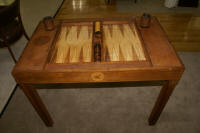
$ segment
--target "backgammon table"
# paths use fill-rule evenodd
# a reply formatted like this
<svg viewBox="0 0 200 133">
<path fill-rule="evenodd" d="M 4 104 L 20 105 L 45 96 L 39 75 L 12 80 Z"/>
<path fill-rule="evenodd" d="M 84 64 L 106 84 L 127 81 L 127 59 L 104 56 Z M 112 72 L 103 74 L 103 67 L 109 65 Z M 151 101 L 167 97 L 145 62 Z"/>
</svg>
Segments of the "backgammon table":
<svg viewBox="0 0 200 133">
<path fill-rule="evenodd" d="M 154 125 L 157 121 L 175 87 L 181 77 L 184 70 L 184 66 L 169 41 L 164 31 L 156 18 L 152 16 L 150 27 L 146 28 L 142 28 L 140 25 L 140 17 L 131 17 L 127 18 L 105 18 L 61 20 L 53 20 L 54 27 L 50 30 L 47 30 L 43 21 L 39 22 L 37 27 L 31 38 L 20 57 L 12 72 L 13 76 L 41 118 L 47 126 L 53 126 L 53 121 L 49 113 L 38 94 L 35 84 L 49 84 L 88 83 L 123 82 L 146 81 L 165 81 L 156 102 L 148 119 L 150 125 Z M 96 55 L 94 45 L 98 40 L 101 44 L 100 51 L 97 55 L 100 55 L 100 60 L 95 61 Z M 100 25 L 101 35 L 97 40 L 95 32 L 95 25 L 97 21 Z"/>
</svg>

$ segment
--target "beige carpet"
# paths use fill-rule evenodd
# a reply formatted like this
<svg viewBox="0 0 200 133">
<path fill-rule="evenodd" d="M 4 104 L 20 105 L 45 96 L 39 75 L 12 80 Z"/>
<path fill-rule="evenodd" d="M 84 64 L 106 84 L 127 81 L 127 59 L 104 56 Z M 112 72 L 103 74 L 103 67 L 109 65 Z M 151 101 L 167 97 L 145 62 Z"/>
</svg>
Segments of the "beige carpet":
<svg viewBox="0 0 200 133">
<path fill-rule="evenodd" d="M 184 52 L 179 54 L 186 67 L 186 70 L 181 80 L 177 86 L 158 122 L 156 126 L 148 126 L 147 119 L 152 108 L 159 91 L 160 86 L 140 87 L 118 87 L 110 88 L 106 87 L 102 88 L 93 88 L 79 89 L 79 87 L 74 87 L 77 89 L 48 89 L 50 90 L 40 89 L 39 92 L 54 120 L 54 126 L 48 129 L 43 123 L 31 105 L 20 89 L 17 90 L 0 121 L 0 133 L 79 133 L 156 133 L 189 133 L 200 133 L 200 126 L 199 128 L 200 121 L 200 79 L 199 75 L 200 65 L 200 53 L 194 53 Z M 45 16 L 54 14 L 58 6 L 61 2 L 61 0 L 21 0 L 22 8 L 22 14 L 26 30 L 30 36 L 39 21 Z M 0 49 L 0 59 L 1 63 L 0 68 L 0 89 L 8 90 L 13 87 L 15 83 L 10 74 L 13 64 L 11 59 L 6 49 Z M 26 41 L 24 37 L 11 47 L 18 57 L 25 46 Z M 3 94 L 4 97 L 7 94 Z"/>
</svg>

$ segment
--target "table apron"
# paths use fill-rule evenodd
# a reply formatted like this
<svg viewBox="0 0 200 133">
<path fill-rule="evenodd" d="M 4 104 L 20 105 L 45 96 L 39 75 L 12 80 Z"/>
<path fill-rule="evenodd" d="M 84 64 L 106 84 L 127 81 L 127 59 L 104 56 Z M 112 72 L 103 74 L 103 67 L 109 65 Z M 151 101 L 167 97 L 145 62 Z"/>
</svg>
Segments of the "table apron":
<svg viewBox="0 0 200 133">
<path fill-rule="evenodd" d="M 13 75 L 18 83 L 29 83 L 33 84 L 42 83 L 80 83 L 99 82 L 114 82 L 133 81 L 144 81 L 163 80 L 179 80 L 182 74 L 182 70 L 166 71 L 150 71 L 144 70 L 142 71 L 105 71 L 85 72 L 23 72 L 13 73 Z"/>
</svg>

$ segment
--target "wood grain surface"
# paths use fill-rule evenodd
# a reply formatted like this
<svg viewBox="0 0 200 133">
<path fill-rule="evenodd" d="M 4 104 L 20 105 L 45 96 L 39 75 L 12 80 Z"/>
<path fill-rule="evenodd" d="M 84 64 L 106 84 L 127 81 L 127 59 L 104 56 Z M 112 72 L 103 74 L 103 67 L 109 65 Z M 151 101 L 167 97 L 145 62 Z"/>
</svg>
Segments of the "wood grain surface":
<svg viewBox="0 0 200 133">
<path fill-rule="evenodd" d="M 141 61 L 146 59 L 142 48 L 142 45 L 137 32 L 134 24 L 133 23 L 131 24 L 123 24 L 105 25 L 103 26 L 104 36 L 104 41 L 108 54 L 110 61 Z"/>
<path fill-rule="evenodd" d="M 109 24 L 112 22 L 106 21 L 108 22 L 104 22 L 102 30 L 103 30 L 102 39 L 103 44 L 102 44 L 103 61 L 112 61 L 110 62 L 117 61 L 145 61 L 146 59 L 142 44 L 142 40 L 140 39 L 140 35 L 139 35 L 135 24 L 133 20 L 133 22 L 124 23 L 123 21 L 116 22 L 119 24 Z M 55 47 L 53 47 L 54 54 L 52 56 L 53 63 L 69 63 L 88 62 L 92 62 L 93 60 L 93 55 L 94 49 L 93 47 L 95 42 L 92 40 L 94 40 L 93 29 L 94 25 L 84 25 L 81 23 L 79 23 L 80 25 L 72 23 L 63 23 L 59 32 L 58 38 L 54 38 L 56 39 Z"/>
<path fill-rule="evenodd" d="M 175 48 L 176 50 L 181 51 L 200 51 L 200 37 L 199 39 L 200 33 L 200 14 L 198 13 L 193 14 L 179 13 L 151 13 L 152 16 L 156 16 L 163 27 L 172 44 Z M 66 0 L 59 11 L 55 18 L 58 19 L 67 19 L 88 18 L 99 18 L 122 17 L 141 16 L 142 12 L 140 13 L 121 13 L 116 9 L 116 5 L 115 4 L 107 5 L 104 0 L 77 0 L 73 2 L 74 1 L 68 1 Z"/>
<path fill-rule="evenodd" d="M 56 43 L 56 54 L 52 56 L 56 56 L 55 59 L 55 63 L 63 63 L 70 62 L 68 63 L 78 62 L 82 62 L 80 61 L 87 62 L 91 62 L 92 58 L 92 27 L 89 28 L 89 26 L 63 26 L 60 32 L 60 34 Z"/>
</svg>

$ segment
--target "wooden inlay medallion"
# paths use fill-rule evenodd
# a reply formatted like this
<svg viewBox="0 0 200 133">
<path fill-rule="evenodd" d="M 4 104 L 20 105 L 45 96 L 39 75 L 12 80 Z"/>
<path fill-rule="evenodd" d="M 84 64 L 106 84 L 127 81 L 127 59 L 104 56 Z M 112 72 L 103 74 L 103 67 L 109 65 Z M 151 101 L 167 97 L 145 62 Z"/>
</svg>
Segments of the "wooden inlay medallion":
<svg viewBox="0 0 200 133">
<path fill-rule="evenodd" d="M 104 78 L 104 74 L 101 72 L 95 72 L 91 74 L 91 77 L 93 81 L 102 81 Z"/>
<path fill-rule="evenodd" d="M 50 39 L 50 37 L 48 36 L 40 36 L 38 37 L 33 40 L 34 45 L 35 44 L 38 45 L 42 45 L 47 43 Z"/>
</svg>

